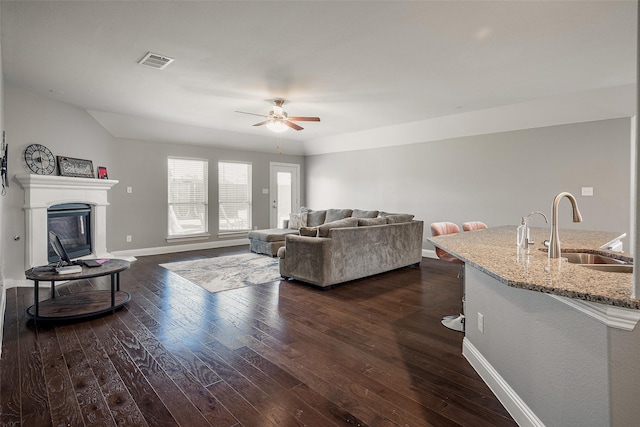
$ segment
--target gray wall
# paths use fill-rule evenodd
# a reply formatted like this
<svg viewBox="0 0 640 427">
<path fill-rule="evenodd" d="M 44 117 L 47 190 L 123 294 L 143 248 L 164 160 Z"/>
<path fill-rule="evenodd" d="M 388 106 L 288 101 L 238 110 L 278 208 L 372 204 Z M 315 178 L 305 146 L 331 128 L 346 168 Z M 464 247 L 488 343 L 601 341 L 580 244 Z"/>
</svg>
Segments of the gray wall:
<svg viewBox="0 0 640 427">
<path fill-rule="evenodd" d="M 4 308 L 6 303 L 5 294 L 5 281 L 6 257 L 3 248 L 3 243 L 6 238 L 2 226 L 0 226 L 0 317 L 0 343 L 3 335 L 4 313 Z M 1 45 L 0 47 L 0 131 L 5 130 L 4 123 L 4 81 L 2 63 Z M 4 197 L 0 196 L 0 224 L 4 224 L 5 221 L 4 216 Z"/>
<path fill-rule="evenodd" d="M 465 339 L 469 341 L 546 426 L 566 426 L 597 427 L 610 425 L 611 389 L 609 378 L 609 345 L 613 349 L 614 344 L 608 338 L 610 327 L 554 299 L 547 294 L 509 287 L 476 268 L 467 266 L 465 270 L 465 285 L 466 297 L 465 312 L 467 316 Z M 484 333 L 479 332 L 477 325 L 477 313 L 484 314 Z M 625 357 L 634 357 L 633 351 Z M 624 408 L 627 413 L 633 406 Z M 631 333 L 624 331 L 629 338 Z"/>
<path fill-rule="evenodd" d="M 576 196 L 584 221 L 579 224 L 572 224 L 568 200 L 560 204 L 560 227 L 629 232 L 630 220 L 630 119 L 625 118 L 466 137 L 411 145 L 311 156 L 306 157 L 308 205 L 313 208 L 341 207 L 370 208 L 396 212 L 408 212 L 425 221 L 425 238 L 430 236 L 429 223 L 449 220 L 460 225 L 464 221 L 479 220 L 491 226 L 518 224 L 521 216 L 537 209 L 550 217 L 552 200 L 557 193 L 567 190 Z M 581 197 L 581 187 L 594 187 L 594 197 Z M 543 218 L 536 216 L 532 221 L 533 226 L 544 226 Z M 423 247 L 433 249 L 426 241 Z"/>
<path fill-rule="evenodd" d="M 24 201 L 24 191 L 13 177 L 17 174 L 30 173 L 22 155 L 27 145 L 37 143 L 47 146 L 56 155 L 73 157 L 92 160 L 95 168 L 99 165 L 109 165 L 112 161 L 112 137 L 85 111 L 61 102 L 42 97 L 10 85 L 5 85 L 5 125 L 9 150 L 9 175 L 11 179 L 8 195 L 4 197 L 2 231 L 5 237 L 1 244 L 7 277 L 13 280 L 24 280 L 25 226 L 23 207 Z M 13 236 L 19 236 L 20 240 L 14 240 Z"/>
<path fill-rule="evenodd" d="M 178 245 L 166 242 L 167 228 L 167 160 L 169 156 L 203 158 L 209 160 L 209 231 L 211 235 L 210 241 L 225 240 L 218 237 L 218 188 L 217 165 L 218 161 L 243 161 L 252 163 L 253 204 L 253 227 L 269 228 L 270 196 L 262 193 L 262 189 L 269 189 L 269 162 L 295 163 L 301 165 L 301 176 L 304 177 L 304 157 L 296 156 L 233 150 L 199 146 L 168 144 L 115 138 L 113 147 L 118 159 L 109 168 L 109 177 L 120 181 L 118 185 L 111 190 L 109 197 L 111 208 L 108 220 L 108 247 L 110 251 L 124 251 L 145 248 L 156 248 Z M 132 243 L 126 243 L 126 235 L 132 235 Z M 126 194 L 127 186 L 134 188 L 132 194 Z M 305 193 L 301 190 L 301 201 Z M 304 190 L 304 180 L 300 186 Z M 233 236 L 237 238 L 247 236 Z"/>
</svg>

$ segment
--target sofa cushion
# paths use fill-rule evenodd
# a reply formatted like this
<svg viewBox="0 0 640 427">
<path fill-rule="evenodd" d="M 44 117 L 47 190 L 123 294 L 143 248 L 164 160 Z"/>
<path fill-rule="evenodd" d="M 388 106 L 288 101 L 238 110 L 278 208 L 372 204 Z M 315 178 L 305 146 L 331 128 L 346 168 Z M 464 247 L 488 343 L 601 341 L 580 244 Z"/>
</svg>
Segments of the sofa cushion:
<svg viewBox="0 0 640 427">
<path fill-rule="evenodd" d="M 318 227 L 300 227 L 299 232 L 300 236 L 316 237 L 318 232 Z"/>
<path fill-rule="evenodd" d="M 319 210 L 315 211 L 305 207 L 301 207 L 301 213 L 307 213 L 307 221 L 306 226 L 311 227 L 315 227 L 321 225 L 325 222 L 326 210 Z"/>
<path fill-rule="evenodd" d="M 271 229 L 255 230 L 249 231 L 247 236 L 249 240 L 254 240 L 268 242 L 273 242 L 284 241 L 286 235 L 291 234 L 298 234 L 297 230 L 277 228 Z"/>
<path fill-rule="evenodd" d="M 328 223 L 351 217 L 351 215 L 353 211 L 350 209 L 328 209 L 326 214 L 325 223 Z"/>
<path fill-rule="evenodd" d="M 383 225 L 387 224 L 387 218 L 385 217 L 378 217 L 376 218 L 358 218 L 358 226 L 368 226 L 379 225 Z"/>
<path fill-rule="evenodd" d="M 358 218 L 374 218 L 378 217 L 379 211 L 375 210 L 367 211 L 366 210 L 354 209 L 351 215 L 351 217 Z"/>
<path fill-rule="evenodd" d="M 301 227 L 306 227 L 307 223 L 307 219 L 308 213 L 306 212 L 303 212 L 299 213 L 291 213 L 289 219 L 288 228 L 296 230 L 300 228 Z"/>
<path fill-rule="evenodd" d="M 414 215 L 410 214 L 394 214 L 386 216 L 387 222 L 390 224 L 409 222 L 414 218 Z"/>
<path fill-rule="evenodd" d="M 324 224 L 318 227 L 318 237 L 328 237 L 331 229 L 337 228 L 356 227 L 358 224 L 358 218 L 345 218 L 343 219 L 327 223 Z"/>
</svg>

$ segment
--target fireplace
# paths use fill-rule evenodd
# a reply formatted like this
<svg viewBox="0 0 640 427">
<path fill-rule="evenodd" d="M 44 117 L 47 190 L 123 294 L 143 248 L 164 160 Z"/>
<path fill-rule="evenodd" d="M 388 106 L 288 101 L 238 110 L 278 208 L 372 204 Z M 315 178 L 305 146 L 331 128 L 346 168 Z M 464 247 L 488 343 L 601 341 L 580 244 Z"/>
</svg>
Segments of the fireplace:
<svg viewBox="0 0 640 427">
<path fill-rule="evenodd" d="M 88 206 L 90 211 L 83 221 L 86 230 L 88 221 L 91 231 L 85 235 L 89 238 L 90 246 L 89 252 L 85 253 L 94 257 L 105 258 L 112 257 L 107 251 L 106 240 L 106 217 L 108 202 L 108 191 L 119 181 L 111 180 L 28 174 L 15 175 L 17 180 L 25 191 L 25 203 L 23 207 L 25 214 L 25 269 L 35 266 L 44 265 L 50 263 L 48 251 L 49 208 L 59 205 L 83 205 Z M 83 255 L 71 255 L 75 257 Z"/>
<path fill-rule="evenodd" d="M 52 206 L 48 208 L 48 231 L 54 232 L 60 239 L 70 258 L 76 258 L 91 255 L 92 251 L 91 226 L 91 205 L 83 203 L 66 203 Z M 48 250 L 48 262 L 56 262 L 60 259 L 51 246 L 49 241 Z"/>
</svg>

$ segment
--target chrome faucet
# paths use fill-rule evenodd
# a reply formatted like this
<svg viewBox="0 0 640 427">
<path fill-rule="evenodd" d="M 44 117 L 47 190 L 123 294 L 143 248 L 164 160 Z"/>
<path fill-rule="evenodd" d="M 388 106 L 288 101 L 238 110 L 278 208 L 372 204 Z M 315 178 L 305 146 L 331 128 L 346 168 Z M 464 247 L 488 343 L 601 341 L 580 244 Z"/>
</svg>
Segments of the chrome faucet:
<svg viewBox="0 0 640 427">
<path fill-rule="evenodd" d="M 563 197 L 567 197 L 571 203 L 573 211 L 573 222 L 582 222 L 582 217 L 579 211 L 575 197 L 571 194 L 567 192 L 561 192 L 555 196 L 552 207 L 552 224 L 548 255 L 549 258 L 561 258 L 561 253 L 560 242 L 558 234 L 558 204 Z"/>
</svg>

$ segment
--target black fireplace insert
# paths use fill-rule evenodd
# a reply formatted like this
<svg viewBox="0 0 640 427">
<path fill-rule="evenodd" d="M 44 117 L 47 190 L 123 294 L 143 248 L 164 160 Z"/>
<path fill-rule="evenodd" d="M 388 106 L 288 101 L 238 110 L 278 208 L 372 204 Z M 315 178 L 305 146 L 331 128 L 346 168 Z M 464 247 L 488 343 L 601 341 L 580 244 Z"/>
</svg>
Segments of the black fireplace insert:
<svg viewBox="0 0 640 427">
<path fill-rule="evenodd" d="M 51 206 L 48 210 L 48 231 L 52 231 L 57 235 L 72 259 L 92 254 L 91 223 L 91 205 L 80 203 L 68 203 Z M 55 262 L 60 260 L 52 248 L 49 241 L 48 248 L 48 262 Z"/>
</svg>

